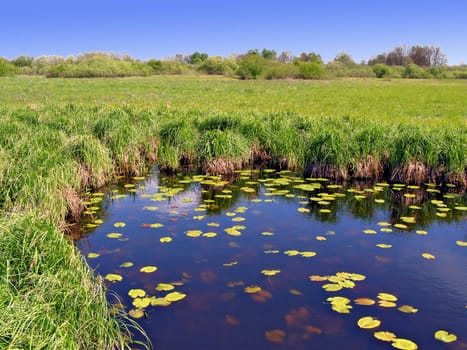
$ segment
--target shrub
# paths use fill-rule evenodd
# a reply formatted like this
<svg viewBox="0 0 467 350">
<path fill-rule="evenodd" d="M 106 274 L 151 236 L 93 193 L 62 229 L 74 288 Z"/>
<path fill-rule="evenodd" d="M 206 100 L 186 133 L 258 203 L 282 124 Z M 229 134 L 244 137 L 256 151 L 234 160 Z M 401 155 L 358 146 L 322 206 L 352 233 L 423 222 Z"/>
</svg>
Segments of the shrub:
<svg viewBox="0 0 467 350">
<path fill-rule="evenodd" d="M 372 68 L 377 78 L 381 78 L 389 75 L 389 68 L 387 65 L 379 63 L 380 64 L 375 64 Z"/>
<path fill-rule="evenodd" d="M 319 79 L 323 78 L 326 74 L 326 72 L 324 68 L 321 64 L 314 62 L 298 62 L 299 77 L 300 77 L 304 79 Z"/>
<path fill-rule="evenodd" d="M 16 67 L 7 60 L 3 58 L 0 58 L 0 76 L 4 76 L 13 75 L 17 72 Z"/>
<path fill-rule="evenodd" d="M 199 70 L 211 75 L 226 75 L 230 76 L 234 74 L 238 67 L 234 60 L 224 59 L 218 56 L 214 56 L 208 58 L 203 61 L 199 68 Z"/>
<path fill-rule="evenodd" d="M 297 65 L 287 63 L 283 63 L 276 61 L 270 61 L 264 70 L 263 75 L 265 79 L 278 79 L 295 78 L 299 76 L 299 70 Z"/>
<path fill-rule="evenodd" d="M 238 76 L 242 79 L 255 79 L 260 76 L 263 72 L 265 68 L 267 63 L 265 59 L 261 56 L 256 54 L 249 54 L 238 59 L 238 67 L 237 72 Z"/>
<path fill-rule="evenodd" d="M 422 68 L 415 64 L 410 64 L 402 70 L 402 77 L 404 78 L 417 79 L 421 79 L 428 78 L 430 77 L 428 72 L 427 72 Z"/>
</svg>

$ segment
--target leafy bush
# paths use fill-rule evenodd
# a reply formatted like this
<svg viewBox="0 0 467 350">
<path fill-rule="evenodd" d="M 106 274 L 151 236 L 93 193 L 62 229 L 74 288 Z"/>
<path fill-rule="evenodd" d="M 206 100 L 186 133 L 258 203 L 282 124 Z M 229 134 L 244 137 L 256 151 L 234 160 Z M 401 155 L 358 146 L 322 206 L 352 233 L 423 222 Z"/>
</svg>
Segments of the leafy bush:
<svg viewBox="0 0 467 350">
<path fill-rule="evenodd" d="M 429 78 L 430 76 L 428 72 L 427 72 L 422 68 L 415 64 L 410 64 L 402 70 L 402 77 L 405 78 L 416 79 L 420 79 Z"/>
<path fill-rule="evenodd" d="M 278 61 L 271 61 L 265 68 L 263 73 L 263 77 L 269 80 L 274 79 L 278 79 L 295 78 L 299 76 L 299 70 L 297 65 L 286 63 L 282 63 Z"/>
<path fill-rule="evenodd" d="M 242 79 L 255 79 L 260 76 L 263 72 L 267 64 L 267 60 L 261 56 L 256 54 L 249 54 L 238 59 L 238 67 L 237 72 L 238 76 Z"/>
<path fill-rule="evenodd" d="M 238 67 L 235 61 L 227 59 L 222 59 L 224 58 L 218 56 L 214 56 L 208 58 L 203 61 L 199 68 L 199 70 L 207 74 L 214 75 L 223 75 L 232 76 Z"/>
<path fill-rule="evenodd" d="M 389 68 L 387 65 L 379 63 L 380 64 L 375 64 L 372 69 L 375 74 L 377 78 L 381 78 L 388 75 L 389 73 Z"/>
<path fill-rule="evenodd" d="M 0 58 L 0 76 L 4 76 L 13 75 L 16 73 L 16 67 L 7 60 L 2 58 Z"/>
<path fill-rule="evenodd" d="M 326 74 L 326 72 L 324 68 L 321 64 L 314 62 L 298 62 L 299 77 L 300 77 L 304 79 L 319 79 L 323 78 Z"/>
</svg>

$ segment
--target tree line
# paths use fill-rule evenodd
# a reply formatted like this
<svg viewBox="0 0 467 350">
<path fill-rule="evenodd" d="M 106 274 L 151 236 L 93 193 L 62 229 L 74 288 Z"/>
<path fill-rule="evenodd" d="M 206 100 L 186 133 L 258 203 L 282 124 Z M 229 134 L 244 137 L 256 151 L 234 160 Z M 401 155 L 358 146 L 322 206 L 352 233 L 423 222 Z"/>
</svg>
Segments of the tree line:
<svg viewBox="0 0 467 350">
<path fill-rule="evenodd" d="M 0 76 L 21 74 L 26 75 L 41 75 L 52 78 L 57 77 L 110 77 L 143 76 L 159 74 L 197 74 L 222 75 L 244 79 L 318 79 L 338 77 L 420 78 L 448 78 L 467 79 L 467 65 L 447 66 L 447 57 L 438 46 L 420 46 L 399 46 L 387 52 L 379 54 L 365 62 L 356 63 L 351 56 L 344 52 L 337 54 L 332 61 L 325 63 L 320 54 L 313 52 L 303 52 L 298 56 L 286 51 L 278 53 L 272 49 L 252 49 L 242 54 L 235 54 L 228 57 L 213 56 L 197 51 L 188 55 L 178 54 L 172 57 L 161 59 L 138 60 L 128 56 L 97 52 L 83 54 L 76 57 L 48 56 L 33 57 L 27 56 L 20 56 L 13 59 L 0 58 Z"/>
</svg>

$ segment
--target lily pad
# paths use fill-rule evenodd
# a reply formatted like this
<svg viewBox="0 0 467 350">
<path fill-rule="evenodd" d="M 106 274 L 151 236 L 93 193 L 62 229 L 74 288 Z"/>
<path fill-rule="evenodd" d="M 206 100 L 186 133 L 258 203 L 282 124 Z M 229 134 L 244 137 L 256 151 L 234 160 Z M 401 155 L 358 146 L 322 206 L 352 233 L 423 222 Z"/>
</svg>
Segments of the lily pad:
<svg viewBox="0 0 467 350">
<path fill-rule="evenodd" d="M 399 307 L 398 310 L 404 313 L 415 313 L 419 310 L 410 305 L 403 305 Z"/>
<path fill-rule="evenodd" d="M 145 314 L 143 310 L 141 309 L 131 309 L 130 311 L 129 309 L 128 315 L 133 318 L 138 319 L 144 317 Z"/>
<path fill-rule="evenodd" d="M 170 291 L 174 289 L 175 288 L 172 284 L 166 283 L 160 283 L 156 286 L 155 290 L 158 291 Z"/>
<path fill-rule="evenodd" d="M 90 259 L 94 259 L 99 257 L 101 255 L 98 253 L 90 252 L 89 254 L 88 252 L 87 258 Z"/>
<path fill-rule="evenodd" d="M 145 266 L 141 268 L 140 267 L 140 272 L 149 273 L 151 273 L 157 271 L 158 268 L 155 266 Z"/>
<path fill-rule="evenodd" d="M 397 301 L 398 299 L 395 295 L 388 293 L 384 293 L 382 292 L 377 295 L 378 299 L 386 301 Z"/>
<path fill-rule="evenodd" d="M 121 264 L 120 263 L 119 267 L 124 268 L 128 268 L 133 266 L 134 264 L 131 262 L 125 262 Z"/>
<path fill-rule="evenodd" d="M 367 317 L 363 317 L 358 320 L 357 324 L 360 328 L 367 329 L 371 329 L 380 326 L 381 322 L 381 321 L 377 319 L 370 316 L 365 316 Z"/>
<path fill-rule="evenodd" d="M 133 298 L 142 297 L 146 296 L 146 292 L 142 289 L 131 289 L 128 293 L 129 296 Z"/>
<path fill-rule="evenodd" d="M 455 341 L 457 340 L 457 336 L 455 334 L 451 334 L 444 330 L 439 330 L 434 333 L 435 340 L 436 339 L 446 343 L 450 343 Z"/>
<path fill-rule="evenodd" d="M 391 345 L 395 348 L 397 349 L 406 350 L 416 350 L 418 349 L 418 345 L 412 341 L 407 339 L 401 338 L 398 338 L 394 339 Z"/>
<path fill-rule="evenodd" d="M 244 288 L 244 292 L 248 294 L 252 294 L 260 292 L 262 290 L 261 287 L 255 285 L 251 285 Z"/>
<path fill-rule="evenodd" d="M 278 269 L 267 270 L 266 268 L 266 270 L 262 270 L 261 273 L 266 276 L 274 276 L 280 273 L 282 271 Z"/>
<path fill-rule="evenodd" d="M 171 237 L 165 236 L 167 237 L 162 237 L 159 239 L 161 243 L 169 243 L 173 240 L 172 237 Z"/>
<path fill-rule="evenodd" d="M 121 275 L 109 273 L 104 278 L 109 281 L 112 282 L 122 281 L 123 279 L 123 277 Z"/>
<path fill-rule="evenodd" d="M 435 256 L 432 254 L 428 253 L 424 253 L 423 252 L 422 257 L 429 260 L 435 259 Z"/>
<path fill-rule="evenodd" d="M 112 226 L 117 227 L 124 227 L 127 225 L 123 222 L 117 222 Z"/>
<path fill-rule="evenodd" d="M 397 337 L 394 333 L 385 331 L 379 331 L 374 333 L 374 337 L 382 341 L 386 341 L 390 342 L 394 341 Z"/>
<path fill-rule="evenodd" d="M 110 233 L 106 235 L 106 237 L 111 238 L 118 238 L 122 237 L 122 234 L 120 233 Z"/>
<path fill-rule="evenodd" d="M 185 298 L 186 296 L 186 294 L 178 292 L 173 292 L 168 294 L 164 297 L 167 301 L 174 302 L 179 301 Z"/>
</svg>

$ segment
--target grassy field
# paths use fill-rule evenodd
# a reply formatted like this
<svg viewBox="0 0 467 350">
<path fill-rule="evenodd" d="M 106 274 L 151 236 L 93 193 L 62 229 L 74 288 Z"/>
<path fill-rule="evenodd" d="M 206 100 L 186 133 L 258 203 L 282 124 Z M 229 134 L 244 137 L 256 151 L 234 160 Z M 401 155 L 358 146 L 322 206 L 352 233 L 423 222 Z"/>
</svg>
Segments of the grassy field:
<svg viewBox="0 0 467 350">
<path fill-rule="evenodd" d="M 3 258 L 0 262 L 0 348 L 38 348 L 99 349 L 124 348 L 130 332 L 119 332 L 119 316 L 112 314 L 105 301 L 105 291 L 74 248 L 61 233 L 68 223 L 78 218 L 86 191 L 97 188 L 117 175 L 134 175 L 143 173 L 146 166 L 156 161 L 164 168 L 177 170 L 181 162 L 193 164 L 204 171 L 221 174 L 257 162 L 268 166 L 295 168 L 311 175 L 341 178 L 389 178 L 407 182 L 447 181 L 466 186 L 467 143 L 467 84 L 462 81 L 352 79 L 321 81 L 243 81 L 211 77 L 164 77 L 109 79 L 47 79 L 39 77 L 0 78 L 0 199 L 2 230 L 0 237 L 0 251 Z"/>
</svg>

